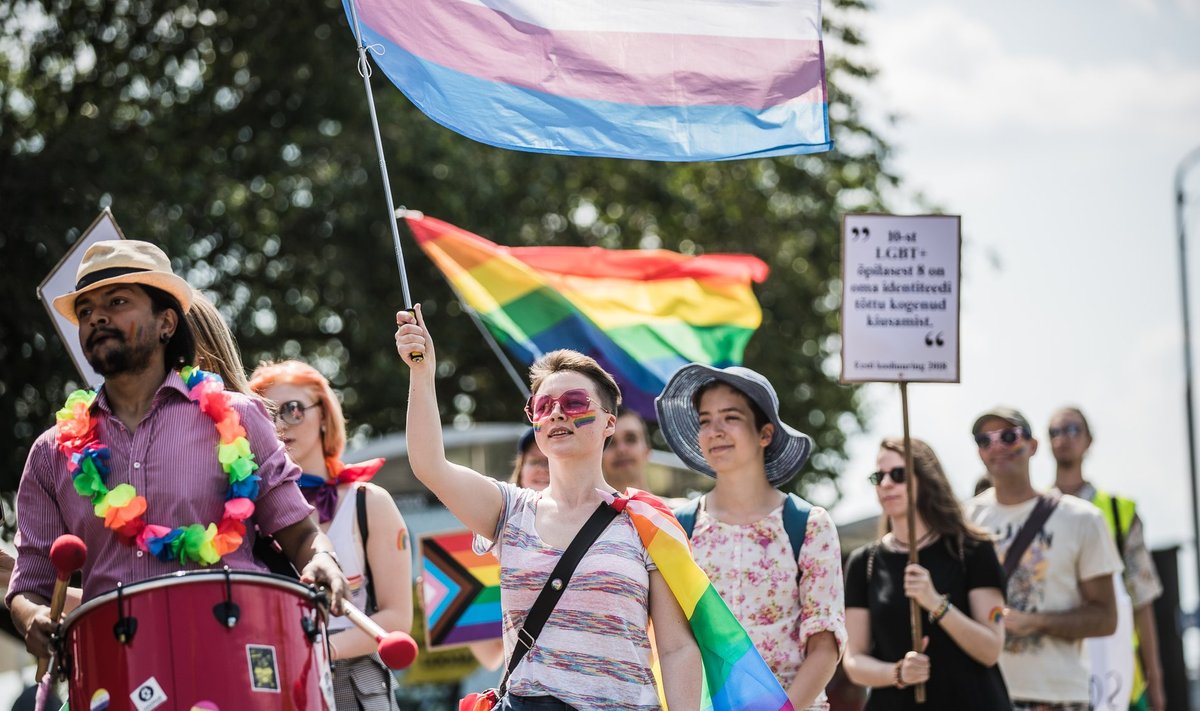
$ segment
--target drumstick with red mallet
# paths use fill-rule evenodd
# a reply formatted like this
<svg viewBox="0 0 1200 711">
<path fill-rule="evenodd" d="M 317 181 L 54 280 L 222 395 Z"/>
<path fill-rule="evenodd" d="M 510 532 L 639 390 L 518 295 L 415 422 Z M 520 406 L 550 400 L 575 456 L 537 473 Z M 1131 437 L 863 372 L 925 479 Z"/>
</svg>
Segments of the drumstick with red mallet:
<svg viewBox="0 0 1200 711">
<path fill-rule="evenodd" d="M 379 656 L 388 668 L 396 670 L 407 668 L 416 658 L 418 650 L 415 640 L 409 635 L 401 631 L 387 632 L 377 623 L 347 600 L 343 604 L 346 617 L 361 630 L 373 638 L 377 642 Z"/>
<path fill-rule="evenodd" d="M 55 624 L 59 623 L 64 608 L 69 581 L 73 573 L 83 567 L 87 557 L 87 547 L 79 537 L 69 534 L 59 535 L 52 545 L 50 551 L 50 559 L 56 570 L 57 574 L 50 605 L 50 619 Z M 48 670 L 49 658 L 40 656 L 35 679 L 41 680 Z"/>
</svg>

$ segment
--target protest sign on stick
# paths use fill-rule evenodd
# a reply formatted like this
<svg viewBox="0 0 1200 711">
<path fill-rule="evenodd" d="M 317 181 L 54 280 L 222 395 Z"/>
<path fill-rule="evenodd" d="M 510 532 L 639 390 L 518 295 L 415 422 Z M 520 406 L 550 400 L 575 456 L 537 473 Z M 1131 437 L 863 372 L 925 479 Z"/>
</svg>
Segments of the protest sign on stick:
<svg viewBox="0 0 1200 711">
<path fill-rule="evenodd" d="M 59 335 L 87 386 L 96 387 L 103 381 L 102 377 L 91 368 L 84 355 L 78 336 L 78 326 L 53 309 L 53 299 L 74 290 L 78 267 L 89 247 L 99 241 L 125 239 L 110 209 L 106 207 L 67 252 L 55 267 L 39 285 L 36 293 L 46 308 Z"/>
<path fill-rule="evenodd" d="M 843 249 L 841 331 L 843 383 L 898 382 L 901 396 L 907 500 L 908 563 L 917 563 L 915 500 L 907 385 L 911 382 L 959 383 L 959 329 L 961 236 L 960 217 L 939 215 L 907 216 L 877 214 L 856 214 L 843 216 L 842 245 Z M 909 600 L 913 651 L 923 652 L 920 610 L 915 600 Z M 914 691 L 917 703 L 925 703 L 924 684 L 917 685 Z"/>
</svg>

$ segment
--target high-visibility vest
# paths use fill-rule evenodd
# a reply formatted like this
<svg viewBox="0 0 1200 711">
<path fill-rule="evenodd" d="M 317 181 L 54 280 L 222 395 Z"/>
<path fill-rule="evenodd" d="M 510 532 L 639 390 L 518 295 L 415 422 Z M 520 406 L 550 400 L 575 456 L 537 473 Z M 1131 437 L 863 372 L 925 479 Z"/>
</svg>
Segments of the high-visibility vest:
<svg viewBox="0 0 1200 711">
<path fill-rule="evenodd" d="M 1124 561 L 1126 543 L 1135 517 L 1135 501 L 1097 489 L 1092 502 L 1101 512 L 1116 543 L 1119 553 Z M 1134 653 L 1134 670 L 1133 689 L 1131 699 L 1131 708 L 1138 706 L 1145 696 L 1147 685 L 1140 657 L 1139 642 L 1135 628 L 1133 637 Z"/>
</svg>

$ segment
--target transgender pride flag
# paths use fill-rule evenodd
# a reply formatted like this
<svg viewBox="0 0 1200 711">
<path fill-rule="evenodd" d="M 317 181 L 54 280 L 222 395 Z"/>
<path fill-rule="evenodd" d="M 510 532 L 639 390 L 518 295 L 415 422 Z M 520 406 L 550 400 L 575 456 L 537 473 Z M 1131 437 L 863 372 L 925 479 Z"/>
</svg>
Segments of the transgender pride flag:
<svg viewBox="0 0 1200 711">
<path fill-rule="evenodd" d="M 376 63 L 418 108 L 436 121 L 472 139 L 504 148 L 559 154 L 673 161 L 718 160 L 818 152 L 830 149 L 819 0 L 344 0 L 352 28 L 361 30 L 360 41 L 372 47 Z"/>
</svg>

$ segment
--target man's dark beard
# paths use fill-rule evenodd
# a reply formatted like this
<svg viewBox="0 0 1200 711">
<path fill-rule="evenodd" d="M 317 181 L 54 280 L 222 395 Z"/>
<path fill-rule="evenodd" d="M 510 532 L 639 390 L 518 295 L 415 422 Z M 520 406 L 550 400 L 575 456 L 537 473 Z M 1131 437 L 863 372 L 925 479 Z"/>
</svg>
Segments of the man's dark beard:
<svg viewBox="0 0 1200 711">
<path fill-rule="evenodd" d="M 106 377 L 145 370 L 155 352 L 155 344 L 144 342 L 139 344 L 129 345 L 123 333 L 110 330 L 106 335 L 119 342 L 119 346 L 114 348 L 109 343 L 103 351 L 93 350 L 87 355 L 88 364 L 99 374 Z"/>
</svg>

